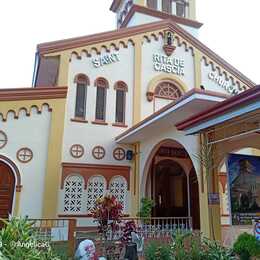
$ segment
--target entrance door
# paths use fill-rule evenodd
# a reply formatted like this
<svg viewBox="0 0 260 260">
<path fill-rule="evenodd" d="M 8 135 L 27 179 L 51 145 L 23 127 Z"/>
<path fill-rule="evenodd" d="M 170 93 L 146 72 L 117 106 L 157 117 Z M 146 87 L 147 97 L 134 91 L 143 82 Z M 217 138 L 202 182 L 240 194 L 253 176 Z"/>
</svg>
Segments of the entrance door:
<svg viewBox="0 0 260 260">
<path fill-rule="evenodd" d="M 0 163 L 0 218 L 8 218 L 8 215 L 12 213 L 13 196 L 15 184 L 15 178 L 13 174 L 11 169 L 5 164 L 1 162 Z"/>
<path fill-rule="evenodd" d="M 156 203 L 154 215 L 157 217 L 184 217 L 188 216 L 188 209 L 187 186 L 187 179 L 183 169 L 179 164 L 171 160 L 164 160 L 155 165 L 155 201 Z"/>
</svg>

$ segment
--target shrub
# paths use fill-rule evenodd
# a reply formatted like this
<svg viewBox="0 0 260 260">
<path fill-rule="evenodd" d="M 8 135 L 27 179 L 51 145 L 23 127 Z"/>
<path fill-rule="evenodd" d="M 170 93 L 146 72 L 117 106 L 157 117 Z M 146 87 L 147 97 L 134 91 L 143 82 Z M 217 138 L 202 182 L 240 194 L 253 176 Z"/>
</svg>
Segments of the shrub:
<svg viewBox="0 0 260 260">
<path fill-rule="evenodd" d="M 140 210 L 137 215 L 138 217 L 143 218 L 150 218 L 152 214 L 152 209 L 154 205 L 154 201 L 148 198 L 142 198 L 141 201 L 141 206 Z"/>
<path fill-rule="evenodd" d="M 203 246 L 205 249 L 202 260 L 203 259 L 206 260 L 235 260 L 236 258 L 234 255 L 232 250 L 224 247 L 219 244 L 218 242 L 210 240 L 206 238 L 203 238 Z"/>
<path fill-rule="evenodd" d="M 39 248 L 35 245 L 40 245 L 39 242 L 43 245 L 49 245 L 48 241 L 39 241 L 37 237 L 36 233 L 32 226 L 33 223 L 26 219 L 14 218 L 9 222 L 2 220 L 5 224 L 5 226 L 0 232 L 0 240 L 2 244 L 1 250 L 2 252 L 3 258 L 0 259 L 18 260 L 47 260 L 51 259 L 56 260 L 60 260 L 53 252 L 51 247 Z"/>
<path fill-rule="evenodd" d="M 150 260 L 173 260 L 172 250 L 170 246 L 170 245 L 160 243 L 153 241 L 150 243 L 149 243 L 145 249 L 145 259 Z M 183 259 L 185 259 L 184 257 Z"/>
<path fill-rule="evenodd" d="M 170 259 L 175 260 L 233 260 L 237 259 L 234 254 L 232 250 L 221 246 L 218 242 L 210 240 L 206 238 L 201 237 L 201 233 L 193 233 L 189 231 L 176 230 L 172 236 L 172 246 L 167 245 L 163 245 L 153 242 L 148 245 L 145 250 L 145 259 L 152 260 Z"/>
<path fill-rule="evenodd" d="M 233 251 L 239 255 L 241 259 L 245 260 L 250 259 L 250 257 L 256 256 L 260 256 L 260 243 L 253 235 L 246 233 L 240 234 L 233 246 Z"/>
<path fill-rule="evenodd" d="M 192 234 L 190 231 L 186 231 L 178 230 L 177 228 L 177 230 L 173 232 L 172 236 L 173 242 L 172 247 L 174 258 L 175 260 L 190 259 L 189 253 L 188 250 L 189 249 L 191 248 L 191 238 Z"/>
</svg>

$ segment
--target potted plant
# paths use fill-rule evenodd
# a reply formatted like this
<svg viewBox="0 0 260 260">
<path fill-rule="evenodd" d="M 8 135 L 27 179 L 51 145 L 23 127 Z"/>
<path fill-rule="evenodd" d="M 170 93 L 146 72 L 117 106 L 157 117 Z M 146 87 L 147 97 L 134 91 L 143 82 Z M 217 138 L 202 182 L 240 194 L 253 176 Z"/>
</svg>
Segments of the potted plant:
<svg viewBox="0 0 260 260">
<path fill-rule="evenodd" d="M 139 217 L 142 219 L 145 224 L 146 222 L 146 224 L 150 222 L 150 219 L 152 215 L 152 209 L 154 206 L 155 205 L 154 201 L 149 198 L 146 197 L 141 199 L 141 206 L 140 210 L 137 215 Z"/>
<path fill-rule="evenodd" d="M 123 208 L 121 204 L 117 200 L 115 196 L 108 194 L 103 197 L 96 200 L 95 207 L 91 213 L 93 218 L 95 219 L 94 221 L 98 223 L 98 230 L 101 236 L 101 241 L 103 245 L 103 253 L 107 259 L 118 259 L 122 248 L 118 245 L 118 241 L 115 241 L 115 233 L 119 228 L 119 224 L 121 221 L 123 215 L 122 212 Z"/>
</svg>

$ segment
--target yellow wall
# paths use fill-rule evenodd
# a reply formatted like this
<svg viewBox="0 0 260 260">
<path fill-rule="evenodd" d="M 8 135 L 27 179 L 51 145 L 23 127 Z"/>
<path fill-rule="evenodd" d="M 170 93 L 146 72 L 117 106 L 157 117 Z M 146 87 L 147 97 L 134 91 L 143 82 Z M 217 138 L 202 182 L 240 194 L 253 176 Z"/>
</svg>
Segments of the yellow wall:
<svg viewBox="0 0 260 260">
<path fill-rule="evenodd" d="M 140 122 L 141 118 L 141 102 L 142 96 L 141 98 L 142 70 L 142 37 L 136 37 L 135 40 L 135 52 L 134 57 L 135 61 L 134 78 L 134 90 L 133 97 L 134 95 L 133 115 L 133 124 Z"/>
<path fill-rule="evenodd" d="M 193 20 L 196 20 L 196 0 L 189 0 L 189 18 Z"/>
<path fill-rule="evenodd" d="M 61 166 L 62 144 L 64 123 L 65 103 L 65 98 L 61 99 L 36 100 L 6 101 L 0 101 L 0 110 L 5 118 L 9 110 L 13 110 L 17 116 L 21 108 L 25 108 L 29 112 L 32 106 L 36 106 L 40 110 L 43 104 L 48 104 L 52 111 L 51 122 L 51 126 L 49 138 L 48 153 L 48 158 L 46 167 L 45 180 L 45 187 L 43 207 L 43 217 L 54 218 L 56 217 L 58 198 L 58 193 L 60 182 L 61 170 Z M 19 216 L 19 209 L 21 192 L 16 191 L 15 198 L 15 203 L 14 214 Z"/>
<path fill-rule="evenodd" d="M 140 143 L 136 143 L 135 145 L 134 143 L 134 159 L 132 167 L 131 184 L 132 185 L 131 190 L 131 213 L 132 217 L 136 217 L 138 212 L 140 208 Z"/>
<path fill-rule="evenodd" d="M 56 217 L 58 204 L 58 193 L 60 185 L 61 174 L 62 168 L 61 169 L 62 155 L 62 147 L 64 126 L 65 104 L 65 100 L 57 100 L 53 109 L 52 115 L 52 119 L 49 138 L 48 153 L 45 181 L 44 197 L 43 208 L 43 218 L 51 218 Z"/>
</svg>

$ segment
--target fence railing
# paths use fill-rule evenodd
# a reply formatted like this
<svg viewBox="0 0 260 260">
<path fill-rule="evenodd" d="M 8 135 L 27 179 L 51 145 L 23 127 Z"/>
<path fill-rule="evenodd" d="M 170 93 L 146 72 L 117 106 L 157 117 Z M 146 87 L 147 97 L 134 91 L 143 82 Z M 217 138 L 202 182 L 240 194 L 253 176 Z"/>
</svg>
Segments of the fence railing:
<svg viewBox="0 0 260 260">
<path fill-rule="evenodd" d="M 48 240 L 54 242 L 67 242 L 68 244 L 68 252 L 70 256 L 73 256 L 75 248 L 75 233 L 77 220 L 75 219 L 29 219 L 29 221 L 33 222 L 33 228 L 35 228 L 37 234 L 40 240 Z"/>
<path fill-rule="evenodd" d="M 192 230 L 192 218 L 190 217 L 153 217 L 151 218 L 124 218 L 124 222 L 129 221 L 134 221 L 137 228 L 137 232 L 145 239 L 150 238 L 158 238 L 169 237 L 176 230 Z M 122 231 L 120 231 L 118 235 L 118 236 L 122 236 Z"/>
<path fill-rule="evenodd" d="M 136 226 L 138 235 L 143 239 L 145 245 L 152 240 L 156 240 L 162 242 L 169 242 L 174 231 L 179 230 L 186 230 L 184 231 L 192 230 L 192 217 L 174 217 L 166 218 L 168 217 L 162 218 L 156 217 L 154 218 L 124 218 L 120 224 L 118 230 L 112 233 L 112 231 L 107 233 L 107 238 L 113 240 L 120 240 L 123 236 L 123 231 L 124 223 L 128 221 L 134 221 Z M 100 240 L 100 236 L 96 229 L 88 230 L 84 227 L 76 227 L 76 235 L 77 245 L 81 241 L 85 239 L 90 239 L 95 241 L 97 251 L 100 252 L 102 251 L 100 247 L 102 246 L 102 242 Z M 143 256 L 143 251 L 139 253 Z"/>
<path fill-rule="evenodd" d="M 39 239 L 44 240 L 49 240 L 53 242 L 64 242 L 68 243 L 68 251 L 70 256 L 73 256 L 77 244 L 82 240 L 86 239 L 99 240 L 99 235 L 96 227 L 92 228 L 77 226 L 77 219 L 27 219 L 33 223 L 32 225 L 35 229 L 38 235 Z M 168 240 L 173 232 L 173 231 L 178 229 L 185 230 L 192 230 L 192 217 L 182 217 L 160 218 L 153 217 L 155 218 L 123 218 L 123 220 L 118 231 L 113 234 L 113 239 L 118 240 L 123 236 L 123 227 L 125 222 L 130 221 L 134 221 L 139 235 L 144 238 L 145 241 L 154 240 Z"/>
</svg>

